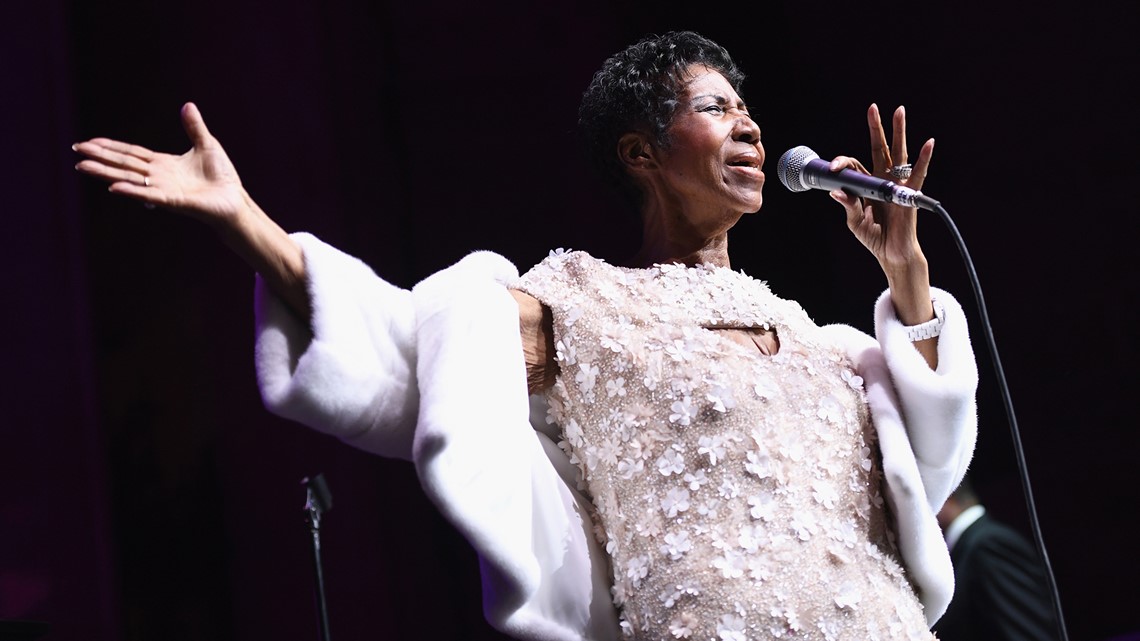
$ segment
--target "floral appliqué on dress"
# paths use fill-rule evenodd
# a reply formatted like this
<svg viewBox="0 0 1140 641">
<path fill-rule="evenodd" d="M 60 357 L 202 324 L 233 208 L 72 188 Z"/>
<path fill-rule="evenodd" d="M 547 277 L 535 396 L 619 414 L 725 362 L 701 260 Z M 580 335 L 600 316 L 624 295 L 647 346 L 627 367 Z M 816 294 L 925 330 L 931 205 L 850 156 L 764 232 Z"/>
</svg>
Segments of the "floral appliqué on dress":
<svg viewBox="0 0 1140 641">
<path fill-rule="evenodd" d="M 596 530 L 613 563 L 613 600 L 620 609 L 624 634 L 639 639 L 751 640 L 756 639 L 931 639 L 919 602 L 898 561 L 884 510 L 877 446 L 860 377 L 846 357 L 796 303 L 775 297 L 764 283 L 728 269 L 709 266 L 660 265 L 647 269 L 620 269 L 580 252 L 557 252 L 523 276 L 518 286 L 552 308 L 559 375 L 548 393 L 549 421 L 562 426 L 563 448 L 580 471 L 580 484 L 592 499 Z M 774 328 L 781 344 L 777 354 L 769 357 L 732 340 L 715 328 Z"/>
</svg>

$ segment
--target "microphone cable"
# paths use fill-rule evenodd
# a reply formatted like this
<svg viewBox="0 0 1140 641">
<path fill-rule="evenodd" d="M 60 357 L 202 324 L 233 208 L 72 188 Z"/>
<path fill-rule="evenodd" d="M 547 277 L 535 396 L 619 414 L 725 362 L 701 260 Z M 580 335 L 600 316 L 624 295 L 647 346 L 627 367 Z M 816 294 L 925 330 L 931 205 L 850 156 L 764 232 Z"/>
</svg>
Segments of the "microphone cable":
<svg viewBox="0 0 1140 641">
<path fill-rule="evenodd" d="M 1064 621 L 1059 593 L 1049 558 L 1045 546 L 1037 513 L 1016 417 L 1011 396 L 1001 363 L 980 284 L 973 262 L 959 231 L 945 208 L 936 201 L 930 210 L 936 212 L 947 226 L 963 259 L 978 308 L 982 329 L 991 358 L 1007 416 L 1012 440 L 1034 541 L 1044 568 L 1048 588 L 1059 634 L 1060 641 L 1069 641 Z"/>
</svg>

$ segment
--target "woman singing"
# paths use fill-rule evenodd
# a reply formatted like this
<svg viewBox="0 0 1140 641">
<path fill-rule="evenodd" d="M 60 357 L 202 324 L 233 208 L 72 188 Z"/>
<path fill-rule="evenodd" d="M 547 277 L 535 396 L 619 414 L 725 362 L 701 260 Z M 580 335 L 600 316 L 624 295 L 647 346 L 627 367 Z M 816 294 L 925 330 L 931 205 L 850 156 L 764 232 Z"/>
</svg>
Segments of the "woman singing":
<svg viewBox="0 0 1140 641">
<path fill-rule="evenodd" d="M 833 193 L 853 234 L 877 258 L 890 286 L 877 302 L 875 339 L 847 326 L 818 326 L 797 303 L 775 296 L 764 283 L 730 269 L 727 233 L 743 215 L 761 210 L 766 149 L 740 92 L 743 76 L 724 49 L 693 32 L 644 39 L 607 60 L 584 94 L 579 126 L 597 165 L 626 189 L 641 214 L 644 242 L 629 264 L 616 267 L 582 252 L 556 252 L 522 276 L 503 257 L 480 251 L 406 291 L 387 284 L 358 261 L 305 234 L 286 235 L 253 201 L 193 104 L 182 110 L 193 148 L 179 157 L 101 138 L 78 144 L 81 171 L 111 182 L 111 191 L 194 216 L 208 224 L 259 273 L 257 363 L 262 396 L 270 409 L 378 454 L 413 459 L 427 494 L 481 554 L 486 618 L 506 633 L 525 639 L 932 639 L 928 628 L 945 610 L 953 590 L 952 570 L 934 515 L 964 474 L 974 447 L 976 369 L 961 308 L 949 294 L 932 288 L 916 232 L 916 210 Z M 890 144 L 874 104 L 868 111 L 873 171 L 848 156 L 832 160 L 831 170 L 852 169 L 921 189 L 934 148 L 928 140 L 909 165 L 903 108 L 893 113 Z"/>
</svg>

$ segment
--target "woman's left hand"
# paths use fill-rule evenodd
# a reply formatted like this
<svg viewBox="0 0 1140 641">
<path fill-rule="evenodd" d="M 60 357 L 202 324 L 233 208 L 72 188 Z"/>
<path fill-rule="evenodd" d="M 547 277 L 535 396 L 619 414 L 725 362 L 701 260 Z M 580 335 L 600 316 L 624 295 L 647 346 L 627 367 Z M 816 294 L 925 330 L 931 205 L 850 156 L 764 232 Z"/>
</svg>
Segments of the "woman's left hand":
<svg viewBox="0 0 1140 641">
<path fill-rule="evenodd" d="M 925 268 L 925 260 L 918 242 L 916 229 L 917 209 L 876 201 L 864 202 L 837 189 L 831 196 L 846 207 L 848 227 L 866 248 L 876 257 L 889 279 L 920 266 Z M 893 113 L 893 141 L 889 149 L 877 106 L 872 104 L 868 110 L 867 117 L 871 140 L 873 171 L 869 172 L 859 161 L 851 157 L 839 156 L 831 161 L 831 170 L 850 169 L 902 184 L 912 189 L 920 190 L 925 179 L 933 151 L 934 139 L 929 139 L 923 146 L 908 178 L 897 178 L 890 173 L 893 166 L 905 166 L 908 162 L 905 109 L 901 106 Z"/>
<path fill-rule="evenodd" d="M 830 195 L 846 209 L 848 227 L 856 237 L 877 259 L 887 278 L 897 317 L 906 325 L 917 325 L 935 317 L 931 300 L 928 265 L 917 238 L 917 209 L 878 201 L 865 201 L 837 189 Z M 830 165 L 832 172 L 846 168 L 902 184 L 914 190 L 920 190 L 926 178 L 934 146 L 934 139 L 925 141 L 912 167 L 908 178 L 892 175 L 892 167 L 906 166 L 909 162 L 906 140 L 906 116 L 904 107 L 898 107 L 893 114 L 892 141 L 889 147 L 877 105 L 872 104 L 867 111 L 874 171 L 869 172 L 857 159 L 843 156 L 835 158 Z"/>
</svg>

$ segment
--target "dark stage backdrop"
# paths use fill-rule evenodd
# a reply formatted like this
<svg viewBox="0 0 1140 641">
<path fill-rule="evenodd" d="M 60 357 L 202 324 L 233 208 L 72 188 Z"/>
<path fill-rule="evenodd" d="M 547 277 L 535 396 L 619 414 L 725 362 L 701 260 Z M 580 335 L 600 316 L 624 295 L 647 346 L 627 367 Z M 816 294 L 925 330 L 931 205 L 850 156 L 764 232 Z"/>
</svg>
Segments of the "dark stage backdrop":
<svg viewBox="0 0 1140 641">
<path fill-rule="evenodd" d="M 262 410 L 251 366 L 251 274 L 199 225 L 110 196 L 74 172 L 70 142 L 102 134 L 174 152 L 187 147 L 177 116 L 182 102 L 194 99 L 235 162 L 250 193 L 287 229 L 312 231 L 405 287 L 478 247 L 500 251 L 525 269 L 555 247 L 573 247 L 619 261 L 636 247 L 636 225 L 587 170 L 572 136 L 578 96 L 604 57 L 645 34 L 683 27 L 698 30 L 728 46 L 749 74 L 744 92 L 763 131 L 770 179 L 762 212 L 746 218 L 733 235 L 733 263 L 801 302 L 819 322 L 845 321 L 870 330 L 872 301 L 885 283 L 870 256 L 847 234 L 841 210 L 822 193 L 790 195 L 775 181 L 774 160 L 794 144 L 867 158 L 866 105 L 908 107 L 912 146 L 933 135 L 938 141 L 927 191 L 947 204 L 974 254 L 1016 404 L 1041 518 L 1074 639 L 1100 640 L 1140 629 L 1140 552 L 1135 544 L 1137 422 L 1133 405 L 1136 362 L 1136 105 L 1129 102 L 1137 66 L 1135 20 L 1081 4 L 1006 11 L 991 3 L 936 9 L 897 4 L 697 3 L 672 11 L 660 3 L 371 1 L 185 2 L 44 0 L 5 7 L 0 29 L 2 113 L 4 364 L 0 489 L 0 618 L 49 621 L 49 639 L 316 639 L 316 614 L 300 478 L 323 470 L 336 498 L 323 530 L 332 634 L 341 639 L 499 639 L 481 618 L 478 573 L 471 550 L 426 503 L 410 465 L 367 456 Z M 975 316 L 973 329 L 983 373 L 975 482 L 992 512 L 1028 532 L 1008 430 Z M 921 232 L 935 281 L 975 309 L 955 247 L 937 219 L 924 214 Z"/>
</svg>

